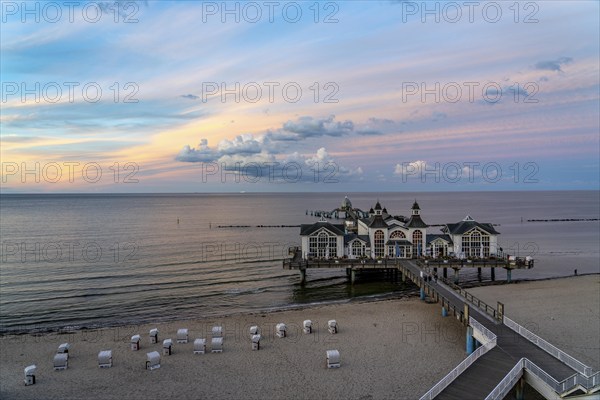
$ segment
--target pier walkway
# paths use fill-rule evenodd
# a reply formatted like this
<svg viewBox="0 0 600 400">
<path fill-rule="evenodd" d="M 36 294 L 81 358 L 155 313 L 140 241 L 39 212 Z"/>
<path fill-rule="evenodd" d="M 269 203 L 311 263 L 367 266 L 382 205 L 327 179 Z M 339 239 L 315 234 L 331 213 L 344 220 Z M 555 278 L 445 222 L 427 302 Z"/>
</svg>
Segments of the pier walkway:
<svg viewBox="0 0 600 400">
<path fill-rule="evenodd" d="M 465 267 L 501 267 L 507 269 L 507 280 L 510 281 L 510 270 L 514 268 L 525 268 L 529 266 L 500 260 L 483 264 L 459 265 L 433 264 L 418 260 L 404 259 L 382 260 L 337 260 L 301 260 L 296 253 L 294 258 L 284 261 L 284 269 L 299 269 L 305 282 L 307 268 L 346 268 L 353 282 L 355 271 L 371 269 L 389 270 L 401 274 L 403 280 L 408 278 L 420 288 L 420 297 L 424 300 L 428 297 L 442 306 L 442 316 L 453 315 L 467 326 L 466 340 L 468 357 L 424 395 L 420 400 L 439 399 L 483 399 L 488 400 L 503 399 L 515 387 L 517 400 L 522 400 L 526 382 L 547 399 L 588 398 L 600 399 L 600 374 L 537 336 L 504 315 L 504 306 L 500 303 L 493 307 L 481 301 L 457 285 L 458 271 L 453 283 L 444 276 L 432 277 L 433 270 L 439 268 L 453 268 L 457 271 Z"/>
</svg>

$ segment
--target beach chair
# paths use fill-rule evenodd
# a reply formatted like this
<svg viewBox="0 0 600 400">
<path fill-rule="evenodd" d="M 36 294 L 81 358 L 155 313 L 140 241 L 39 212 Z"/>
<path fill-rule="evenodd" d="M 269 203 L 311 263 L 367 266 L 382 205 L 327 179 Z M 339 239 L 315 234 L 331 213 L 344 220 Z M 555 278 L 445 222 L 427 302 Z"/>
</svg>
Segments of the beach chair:
<svg viewBox="0 0 600 400">
<path fill-rule="evenodd" d="M 198 338 L 194 340 L 194 346 L 193 353 L 196 354 L 205 354 L 206 350 L 206 339 L 202 338 Z"/>
<path fill-rule="evenodd" d="M 251 326 L 250 329 L 250 335 L 251 337 L 255 335 L 259 334 L 259 330 L 258 326 Z"/>
<path fill-rule="evenodd" d="M 177 333 L 177 343 L 188 343 L 188 329 L 181 328 L 183 329 L 179 329 Z"/>
<path fill-rule="evenodd" d="M 338 328 L 336 320 L 329 320 L 328 323 L 328 329 L 329 333 L 334 334 L 338 333 Z"/>
<path fill-rule="evenodd" d="M 54 370 L 66 370 L 68 367 L 68 355 L 65 353 L 56 353 L 54 357 Z"/>
<path fill-rule="evenodd" d="M 312 321 L 310 320 L 305 320 L 303 323 L 303 332 L 306 334 L 311 334 L 312 332 Z"/>
<path fill-rule="evenodd" d="M 287 327 L 286 326 L 284 323 L 278 323 L 276 326 L 276 335 L 280 338 L 285 338 L 286 336 Z"/>
<path fill-rule="evenodd" d="M 68 357 L 68 355 L 70 347 L 70 344 L 68 343 L 61 343 L 58 348 L 57 353 L 62 354 L 67 354 Z"/>
<path fill-rule="evenodd" d="M 152 370 L 160 368 L 160 356 L 159 352 L 155 351 L 148 353 L 147 354 L 146 369 Z"/>
<path fill-rule="evenodd" d="M 221 353 L 223 350 L 223 338 L 221 337 L 213 337 L 211 340 L 211 353 Z"/>
<path fill-rule="evenodd" d="M 340 355 L 338 350 L 328 350 L 326 351 L 327 359 L 327 368 L 339 368 L 340 366 Z"/>
<path fill-rule="evenodd" d="M 36 365 L 30 365 L 24 369 L 24 377 L 25 375 L 24 382 L 26 386 L 27 386 L 35 384 L 35 377 L 36 369 L 37 369 Z"/>
<path fill-rule="evenodd" d="M 172 339 L 165 339 L 163 342 L 163 355 L 171 355 L 172 353 L 172 343 L 173 345 Z"/>
<path fill-rule="evenodd" d="M 110 350 L 104 350 L 99 352 L 98 357 L 99 367 L 102 368 L 108 368 L 112 367 L 112 351 Z"/>
<path fill-rule="evenodd" d="M 155 328 L 150 330 L 149 335 L 150 343 L 154 344 L 157 343 L 158 343 L 158 333 L 159 333 L 158 329 Z"/>
<path fill-rule="evenodd" d="M 140 348 L 140 340 L 141 338 L 139 334 L 138 334 L 131 336 L 131 340 L 130 342 L 131 346 L 131 350 L 136 351 L 138 351 Z"/>
<path fill-rule="evenodd" d="M 260 349 L 260 345 L 261 335 L 259 334 L 255 334 L 257 335 L 253 335 L 251 339 L 252 345 L 252 350 L 258 350 Z"/>
<path fill-rule="evenodd" d="M 216 326 L 212 327 L 212 337 L 215 338 L 221 338 L 223 337 L 222 328 L 221 326 Z"/>
</svg>

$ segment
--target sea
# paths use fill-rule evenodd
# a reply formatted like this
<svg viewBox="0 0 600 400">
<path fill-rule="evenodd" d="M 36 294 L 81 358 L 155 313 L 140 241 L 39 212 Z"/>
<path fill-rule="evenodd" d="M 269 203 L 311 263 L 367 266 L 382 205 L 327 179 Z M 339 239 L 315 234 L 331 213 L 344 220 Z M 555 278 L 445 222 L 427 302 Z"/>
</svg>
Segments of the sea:
<svg viewBox="0 0 600 400">
<path fill-rule="evenodd" d="M 340 206 L 346 195 L 355 207 L 368 211 L 378 200 L 392 215 L 409 215 L 413 201 L 418 200 L 424 221 L 431 225 L 458 222 L 468 215 L 481 222 L 492 222 L 501 234 L 499 244 L 506 252 L 520 256 L 532 256 L 535 260 L 534 269 L 513 271 L 513 280 L 535 280 L 579 274 L 600 273 L 600 200 L 598 191 L 529 191 L 524 192 L 362 193 L 112 194 L 6 194 L 0 196 L 1 263 L 0 268 L 0 334 L 105 327 L 266 311 L 337 302 L 347 302 L 412 295 L 417 291 L 411 283 L 395 282 L 378 275 L 362 276 L 355 285 L 350 285 L 344 270 L 309 270 L 307 284 L 301 286 L 299 272 L 282 269 L 282 260 L 287 257 L 289 247 L 299 245 L 299 224 L 316 222 L 318 218 L 310 213 L 316 210 L 330 211 Z M 474 271 L 461 272 L 461 282 L 472 282 L 478 279 Z M 505 279 L 504 270 L 498 270 L 496 280 Z M 428 233 L 439 233 L 439 227 L 428 228 Z"/>
</svg>

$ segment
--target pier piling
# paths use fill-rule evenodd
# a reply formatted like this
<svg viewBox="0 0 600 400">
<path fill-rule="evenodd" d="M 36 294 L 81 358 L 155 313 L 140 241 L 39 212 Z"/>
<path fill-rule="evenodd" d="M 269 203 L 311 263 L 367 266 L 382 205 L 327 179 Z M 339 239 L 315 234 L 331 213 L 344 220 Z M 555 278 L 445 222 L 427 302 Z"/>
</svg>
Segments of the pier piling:
<svg viewBox="0 0 600 400">
<path fill-rule="evenodd" d="M 511 276 L 512 270 L 510 268 L 506 268 L 507 274 L 507 283 L 511 283 Z"/>
<path fill-rule="evenodd" d="M 470 326 L 468 326 L 466 332 L 466 351 L 467 355 L 470 355 L 475 349 L 475 340 L 473 337 L 473 328 Z"/>
<path fill-rule="evenodd" d="M 495 268 L 493 267 L 491 267 L 491 281 L 495 281 Z"/>
<path fill-rule="evenodd" d="M 300 269 L 301 277 L 301 283 L 302 285 L 306 284 L 306 269 Z"/>
</svg>

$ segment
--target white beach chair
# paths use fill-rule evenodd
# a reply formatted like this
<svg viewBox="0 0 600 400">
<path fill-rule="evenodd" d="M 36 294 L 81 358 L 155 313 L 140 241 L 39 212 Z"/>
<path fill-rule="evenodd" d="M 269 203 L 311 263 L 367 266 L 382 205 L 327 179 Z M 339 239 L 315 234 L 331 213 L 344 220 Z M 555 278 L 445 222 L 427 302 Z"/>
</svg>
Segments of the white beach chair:
<svg viewBox="0 0 600 400">
<path fill-rule="evenodd" d="M 172 339 L 165 339 L 163 342 L 163 355 L 171 355 L 172 353 L 172 343 L 173 345 Z"/>
<path fill-rule="evenodd" d="M 328 350 L 326 351 L 327 359 L 327 368 L 339 368 L 340 366 L 340 355 L 338 350 Z"/>
<path fill-rule="evenodd" d="M 131 346 L 131 350 L 136 351 L 138 351 L 140 348 L 140 340 L 141 338 L 139 334 L 138 334 L 131 336 L 131 342 L 130 340 Z"/>
<path fill-rule="evenodd" d="M 70 347 L 70 344 L 68 343 L 61 343 L 58 348 L 57 353 L 62 354 L 66 354 L 68 355 Z"/>
<path fill-rule="evenodd" d="M 32 385 L 35 384 L 35 377 L 36 369 L 37 369 L 36 365 L 30 365 L 24 369 L 24 382 L 26 386 Z"/>
<path fill-rule="evenodd" d="M 99 352 L 98 357 L 99 367 L 102 368 L 108 368 L 112 367 L 112 351 L 110 350 L 104 350 Z"/>
<path fill-rule="evenodd" d="M 193 353 L 196 354 L 205 354 L 206 350 L 206 339 L 202 338 L 198 338 L 194 340 L 194 346 Z"/>
<path fill-rule="evenodd" d="M 250 329 L 250 336 L 253 336 L 259 334 L 259 330 L 258 326 L 251 326 Z"/>
<path fill-rule="evenodd" d="M 338 328 L 336 320 L 329 320 L 328 323 L 328 329 L 329 333 L 334 334 L 338 333 Z"/>
<path fill-rule="evenodd" d="M 252 350 L 258 350 L 260 349 L 260 345 L 261 335 L 259 334 L 255 334 L 257 335 L 253 335 L 251 339 L 252 345 Z"/>
<path fill-rule="evenodd" d="M 160 368 L 160 354 L 156 351 L 152 351 L 154 352 L 147 353 L 146 369 L 153 370 L 159 368 Z"/>
<path fill-rule="evenodd" d="M 53 362 L 54 362 L 54 370 L 66 370 L 68 367 L 68 355 L 65 353 L 57 353 L 59 354 L 55 354 Z"/>
<path fill-rule="evenodd" d="M 182 328 L 183 329 L 179 329 L 177 333 L 177 343 L 188 343 L 188 329 Z"/>
<path fill-rule="evenodd" d="M 153 344 L 158 343 L 158 333 L 159 333 L 158 329 L 154 328 L 150 330 L 149 335 L 150 343 L 152 343 Z"/>
<path fill-rule="evenodd" d="M 286 337 L 287 328 L 285 324 L 283 323 L 278 323 L 276 326 L 276 334 L 279 338 L 283 338 Z"/>
<path fill-rule="evenodd" d="M 311 334 L 312 332 L 312 321 L 310 320 L 305 320 L 303 323 L 303 332 L 306 334 Z"/>
<path fill-rule="evenodd" d="M 222 328 L 221 326 L 216 326 L 212 327 L 212 337 L 215 338 L 221 338 L 223 337 Z"/>
<path fill-rule="evenodd" d="M 221 337 L 213 337 L 211 340 L 211 352 L 214 353 L 221 353 L 223 350 L 223 338 Z"/>
</svg>

